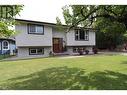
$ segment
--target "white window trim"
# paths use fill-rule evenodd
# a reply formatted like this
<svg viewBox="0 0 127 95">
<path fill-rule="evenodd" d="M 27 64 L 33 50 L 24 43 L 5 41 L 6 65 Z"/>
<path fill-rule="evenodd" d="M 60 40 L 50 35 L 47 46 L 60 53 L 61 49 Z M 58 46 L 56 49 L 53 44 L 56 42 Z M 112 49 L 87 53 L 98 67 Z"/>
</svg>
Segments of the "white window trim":
<svg viewBox="0 0 127 95">
<path fill-rule="evenodd" d="M 35 48 L 32 49 L 31 47 L 29 50 L 29 55 L 43 55 L 45 53 L 39 54 L 38 53 L 38 48 L 33 49 Z M 31 53 L 31 50 L 36 50 L 36 53 Z M 44 53 L 44 48 L 41 48 L 43 51 Z"/>
<path fill-rule="evenodd" d="M 42 25 L 34 25 L 35 28 L 35 32 L 31 32 L 30 29 L 30 25 L 28 26 L 29 30 L 28 32 L 31 34 L 45 34 L 44 33 L 44 26 Z M 42 33 L 41 32 L 37 32 L 37 27 L 38 27 L 41 26 L 42 28 Z"/>
<path fill-rule="evenodd" d="M 75 31 L 77 32 L 76 36 L 78 37 L 77 40 L 80 40 L 79 34 L 80 34 L 79 30 Z"/>
<path fill-rule="evenodd" d="M 44 33 L 43 29 L 44 30 L 43 28 L 45 27 L 37 25 L 36 24 L 35 29 L 36 31 L 34 32 L 42 34 Z M 37 31 L 37 27 L 42 27 L 42 33 Z"/>
<path fill-rule="evenodd" d="M 80 37 L 80 29 L 77 30 L 78 34 L 75 34 L 75 36 L 79 36 L 78 37 L 77 41 L 88 41 L 89 39 L 89 31 L 87 30 L 84 31 L 84 40 L 81 40 Z"/>
<path fill-rule="evenodd" d="M 37 49 L 30 49 L 30 55 L 31 54 L 37 54 Z M 31 51 L 34 50 L 36 50 L 36 53 L 32 53 Z"/>
<path fill-rule="evenodd" d="M 9 43 L 7 40 L 3 40 L 5 41 L 2 41 L 2 50 L 9 50 L 9 46 L 10 48 Z M 8 48 L 6 49 L 4 49 L 4 42 L 7 42 L 8 44 Z"/>
<path fill-rule="evenodd" d="M 89 40 L 89 31 L 87 29 L 84 34 L 85 38 L 85 40 Z"/>
<path fill-rule="evenodd" d="M 0 44 L 0 50 L 2 50 L 2 45 L 1 47 L 2 43 L 1 41 Z"/>
</svg>

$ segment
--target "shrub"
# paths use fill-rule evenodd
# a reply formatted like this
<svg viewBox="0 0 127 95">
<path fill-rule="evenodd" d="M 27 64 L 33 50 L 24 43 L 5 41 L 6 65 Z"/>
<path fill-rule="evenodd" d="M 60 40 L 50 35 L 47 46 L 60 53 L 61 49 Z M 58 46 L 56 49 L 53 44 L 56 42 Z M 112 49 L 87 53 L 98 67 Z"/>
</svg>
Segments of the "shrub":
<svg viewBox="0 0 127 95">
<path fill-rule="evenodd" d="M 80 54 L 78 55 L 83 55 L 83 50 L 80 50 L 80 48 L 78 52 Z"/>
<path fill-rule="evenodd" d="M 85 50 L 85 53 L 88 54 L 89 54 L 89 50 Z"/>
<path fill-rule="evenodd" d="M 51 50 L 49 53 L 50 56 L 54 56 L 54 54 Z"/>
<path fill-rule="evenodd" d="M 98 49 L 97 48 L 93 48 L 93 53 L 96 54 L 98 53 Z"/>
</svg>

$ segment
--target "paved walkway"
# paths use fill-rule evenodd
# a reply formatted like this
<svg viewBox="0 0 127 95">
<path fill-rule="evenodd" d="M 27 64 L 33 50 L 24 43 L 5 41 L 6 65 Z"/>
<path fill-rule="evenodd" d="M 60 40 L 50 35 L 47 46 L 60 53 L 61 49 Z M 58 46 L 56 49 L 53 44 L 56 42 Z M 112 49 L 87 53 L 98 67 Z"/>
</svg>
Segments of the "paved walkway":
<svg viewBox="0 0 127 95">
<path fill-rule="evenodd" d="M 81 56 L 73 56 L 69 55 L 71 56 L 63 56 L 58 58 L 63 59 L 75 58 L 84 57 L 84 56 L 79 55 Z"/>
</svg>

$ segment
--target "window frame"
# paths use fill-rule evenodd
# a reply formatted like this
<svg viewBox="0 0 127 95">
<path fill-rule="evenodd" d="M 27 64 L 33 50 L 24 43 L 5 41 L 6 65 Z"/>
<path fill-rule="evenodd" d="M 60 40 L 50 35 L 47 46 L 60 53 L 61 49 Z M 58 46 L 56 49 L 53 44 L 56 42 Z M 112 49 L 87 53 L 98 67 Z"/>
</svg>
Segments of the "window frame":
<svg viewBox="0 0 127 95">
<path fill-rule="evenodd" d="M 7 40 L 3 40 L 5 41 L 2 41 L 2 50 L 9 50 L 9 42 Z M 7 42 L 8 45 L 7 46 L 8 48 L 7 49 L 3 48 L 6 46 L 4 46 L 4 42 Z"/>
<path fill-rule="evenodd" d="M 85 53 L 86 47 L 83 46 L 79 47 L 81 46 L 77 47 L 73 47 L 73 53 L 78 53 L 78 51 L 82 49 L 83 53 L 84 51 Z M 77 51 L 74 50 L 77 49 Z"/>
<path fill-rule="evenodd" d="M 75 39 L 76 41 L 89 41 L 89 30 L 86 30 L 86 29 L 75 29 Z M 84 39 L 80 39 L 81 30 L 83 30 L 84 31 Z M 87 37 L 88 37 L 88 38 Z M 87 38 L 87 39 L 86 38 Z"/>
<path fill-rule="evenodd" d="M 73 47 L 73 53 L 78 53 L 79 49 L 78 47 Z"/>
<path fill-rule="evenodd" d="M 2 42 L 0 40 L 0 50 L 2 50 Z"/>
<path fill-rule="evenodd" d="M 28 34 L 35 34 L 40 35 L 44 35 L 44 29 L 44 25 L 36 24 L 27 24 L 27 28 Z M 37 27 L 40 27 L 38 26 L 42 26 L 43 30 L 42 29 L 43 32 L 41 33 L 37 32 Z M 30 32 L 30 26 L 34 26 L 35 28 L 35 32 Z"/>
<path fill-rule="evenodd" d="M 44 55 L 44 48 L 29 48 L 29 55 Z M 38 53 L 38 49 L 42 49 L 42 53 Z M 36 50 L 36 53 L 31 53 L 31 50 Z"/>
</svg>

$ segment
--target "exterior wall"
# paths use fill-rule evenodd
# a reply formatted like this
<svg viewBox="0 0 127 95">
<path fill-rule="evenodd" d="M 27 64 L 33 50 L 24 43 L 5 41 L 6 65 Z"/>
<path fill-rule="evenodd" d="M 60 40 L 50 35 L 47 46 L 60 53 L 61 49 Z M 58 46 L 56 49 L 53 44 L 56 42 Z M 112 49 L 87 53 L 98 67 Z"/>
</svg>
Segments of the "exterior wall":
<svg viewBox="0 0 127 95">
<path fill-rule="evenodd" d="M 0 41 L 0 54 L 2 54 L 2 41 Z"/>
<path fill-rule="evenodd" d="M 69 55 L 73 55 L 74 54 L 73 51 L 73 47 L 67 47 L 67 51 Z"/>
<path fill-rule="evenodd" d="M 53 28 L 53 33 L 52 31 L 53 38 L 63 38 L 63 47 L 67 46 L 66 45 L 67 40 L 66 37 L 66 32 L 63 30 L 59 30 L 55 28 Z"/>
<path fill-rule="evenodd" d="M 22 47 L 18 48 L 18 57 L 24 58 L 28 57 L 28 58 L 41 57 L 48 57 L 51 50 L 51 47 L 43 47 L 44 49 L 44 54 L 42 55 L 29 55 L 29 47 Z"/>
<path fill-rule="evenodd" d="M 52 46 L 52 28 L 48 26 L 45 26 L 44 24 L 44 35 L 32 34 L 28 34 L 27 28 L 27 24 L 19 24 L 21 25 L 16 25 L 15 28 L 16 31 L 18 31 L 18 33 L 16 37 L 16 43 L 17 47 L 24 46 Z"/>
<path fill-rule="evenodd" d="M 75 38 L 75 34 L 74 30 L 71 30 L 71 31 L 67 33 L 67 46 L 94 46 L 95 44 L 95 32 L 93 32 L 92 29 L 89 33 L 89 40 L 87 41 L 76 41 Z"/>
<path fill-rule="evenodd" d="M 14 55 L 14 51 L 16 50 L 16 45 L 12 43 L 11 42 L 9 48 L 10 46 L 10 55 Z"/>
<path fill-rule="evenodd" d="M 53 30 L 52 36 L 53 34 L 53 38 L 63 38 L 64 41 L 66 41 L 66 32 L 62 30 L 61 31 L 55 28 L 53 28 L 52 32 Z"/>
</svg>

